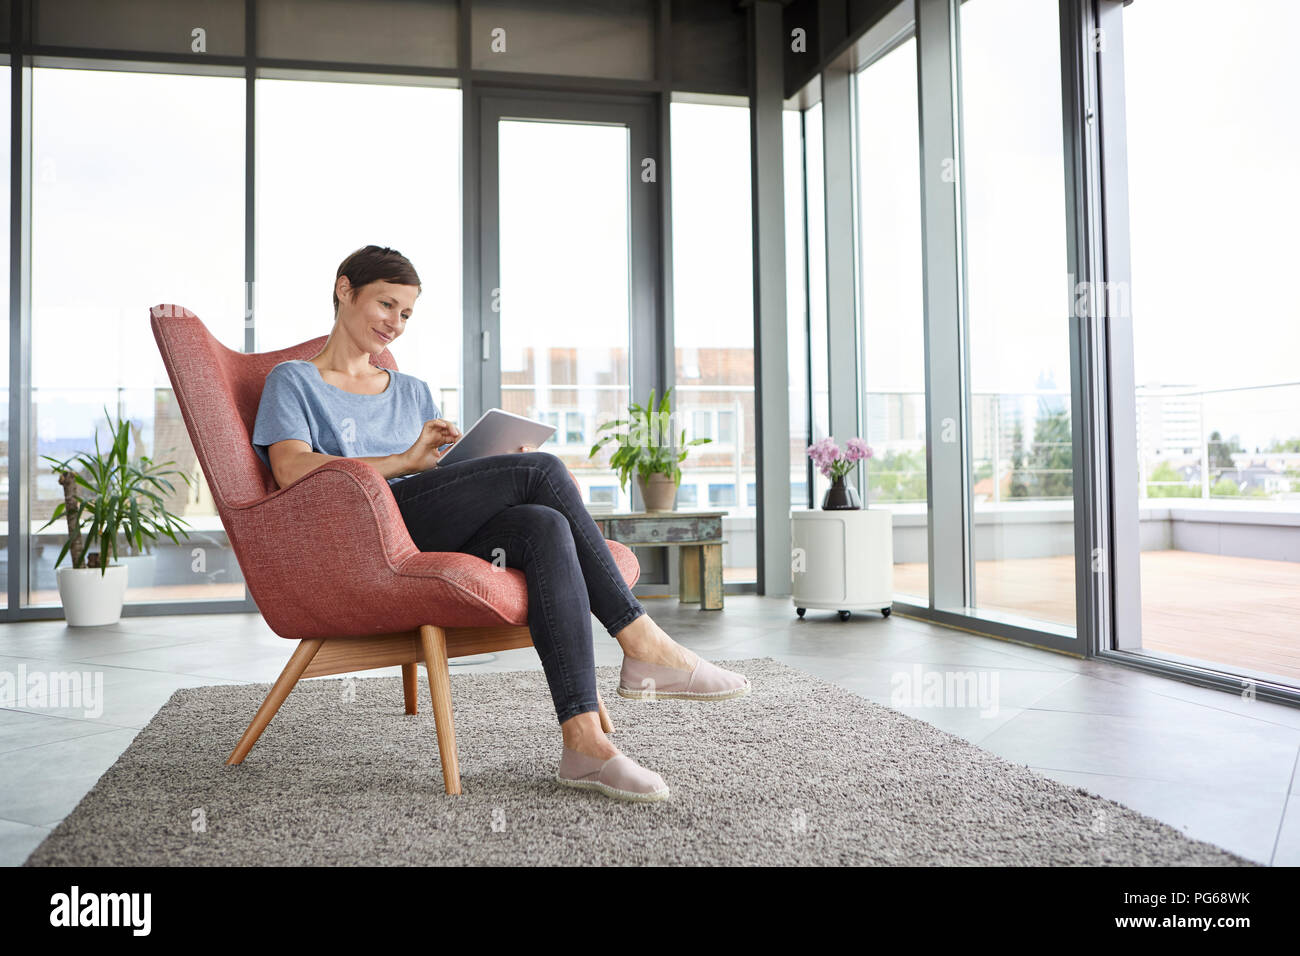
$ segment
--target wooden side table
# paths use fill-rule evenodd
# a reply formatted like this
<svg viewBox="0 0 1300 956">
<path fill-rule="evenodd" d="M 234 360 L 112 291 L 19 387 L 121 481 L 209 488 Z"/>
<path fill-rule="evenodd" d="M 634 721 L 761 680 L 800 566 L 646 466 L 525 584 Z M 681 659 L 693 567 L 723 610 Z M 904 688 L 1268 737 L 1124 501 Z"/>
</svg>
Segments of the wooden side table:
<svg viewBox="0 0 1300 956">
<path fill-rule="evenodd" d="M 665 511 L 631 513 L 591 514 L 605 538 L 630 546 L 647 547 L 679 547 L 679 603 L 699 603 L 701 610 L 723 609 L 722 536 L 722 517 L 726 512 Z"/>
</svg>

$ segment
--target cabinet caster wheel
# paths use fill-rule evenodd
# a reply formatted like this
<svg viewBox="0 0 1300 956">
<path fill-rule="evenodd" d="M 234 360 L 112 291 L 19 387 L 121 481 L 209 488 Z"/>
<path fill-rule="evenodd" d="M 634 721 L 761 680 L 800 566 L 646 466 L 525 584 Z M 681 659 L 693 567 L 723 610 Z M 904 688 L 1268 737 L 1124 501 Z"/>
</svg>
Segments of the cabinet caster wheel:
<svg viewBox="0 0 1300 956">
<path fill-rule="evenodd" d="M 796 610 L 797 614 L 800 619 L 804 618 L 805 613 L 807 608 L 801 607 L 797 607 Z"/>
<path fill-rule="evenodd" d="M 839 610 L 838 613 L 840 621 L 848 620 L 851 614 L 851 611 L 845 610 Z"/>
<path fill-rule="evenodd" d="M 881 612 L 883 617 L 887 618 L 891 615 L 892 611 L 892 607 L 884 607 Z"/>
</svg>

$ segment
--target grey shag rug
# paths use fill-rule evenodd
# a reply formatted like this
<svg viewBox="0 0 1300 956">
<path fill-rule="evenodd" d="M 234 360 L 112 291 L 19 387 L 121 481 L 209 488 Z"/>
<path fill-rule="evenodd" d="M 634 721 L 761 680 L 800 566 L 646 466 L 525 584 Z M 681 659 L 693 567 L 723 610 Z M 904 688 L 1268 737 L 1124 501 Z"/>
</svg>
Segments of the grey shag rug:
<svg viewBox="0 0 1300 956">
<path fill-rule="evenodd" d="M 1040 775 L 936 728 L 769 658 L 719 662 L 748 675 L 755 690 L 745 698 L 719 702 L 626 700 L 616 695 L 617 666 L 599 667 L 597 679 L 616 729 L 612 739 L 623 752 L 664 776 L 673 794 L 664 803 L 632 804 L 553 782 L 562 744 L 542 671 L 451 675 L 464 794 L 445 795 L 424 668 L 420 668 L 420 714 L 405 716 L 400 677 L 300 681 L 242 766 L 223 763 L 268 690 L 267 683 L 179 689 L 72 812 L 31 855 L 25 865 L 749 865 L 1256 865 L 1111 801 Z"/>
</svg>

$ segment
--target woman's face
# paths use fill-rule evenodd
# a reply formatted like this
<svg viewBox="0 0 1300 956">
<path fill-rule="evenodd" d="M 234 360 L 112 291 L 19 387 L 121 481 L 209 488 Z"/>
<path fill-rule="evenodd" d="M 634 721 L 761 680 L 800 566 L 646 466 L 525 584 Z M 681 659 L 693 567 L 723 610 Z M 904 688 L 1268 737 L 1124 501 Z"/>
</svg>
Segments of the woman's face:
<svg viewBox="0 0 1300 956">
<path fill-rule="evenodd" d="M 336 290 L 340 301 L 339 322 L 343 329 L 362 351 L 372 354 L 380 353 L 401 335 L 413 310 L 419 287 L 380 281 L 370 283 L 360 289 L 355 304 L 352 300 L 353 290 L 346 276 L 341 276 Z"/>
</svg>

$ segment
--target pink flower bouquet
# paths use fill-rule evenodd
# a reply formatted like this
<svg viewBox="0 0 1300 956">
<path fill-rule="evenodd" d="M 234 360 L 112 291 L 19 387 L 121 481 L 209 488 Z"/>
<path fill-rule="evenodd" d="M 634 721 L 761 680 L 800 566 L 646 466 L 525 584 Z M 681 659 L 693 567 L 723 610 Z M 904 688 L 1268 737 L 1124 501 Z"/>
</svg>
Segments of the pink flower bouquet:
<svg viewBox="0 0 1300 956">
<path fill-rule="evenodd" d="M 846 443 L 846 451 L 842 453 L 831 437 L 826 437 L 807 447 L 807 453 L 817 466 L 823 476 L 836 480 L 841 479 L 856 466 L 857 462 L 873 458 L 873 450 L 859 437 L 849 438 Z"/>
</svg>

